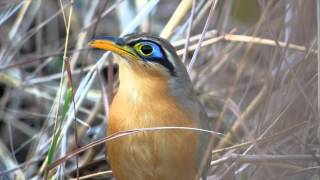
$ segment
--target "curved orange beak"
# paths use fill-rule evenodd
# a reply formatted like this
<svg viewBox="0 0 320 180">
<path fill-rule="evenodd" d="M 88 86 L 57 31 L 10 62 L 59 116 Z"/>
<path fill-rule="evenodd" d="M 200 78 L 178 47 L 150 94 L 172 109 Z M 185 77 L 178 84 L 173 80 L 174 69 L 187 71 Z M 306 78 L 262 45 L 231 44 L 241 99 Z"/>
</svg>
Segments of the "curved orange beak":
<svg viewBox="0 0 320 180">
<path fill-rule="evenodd" d="M 97 38 L 96 38 L 89 42 L 89 46 L 93 47 L 94 48 L 100 49 L 113 52 L 114 53 L 119 55 L 125 59 L 130 60 L 137 60 L 141 59 L 137 56 L 135 52 L 130 46 L 126 45 L 123 39 L 121 38 L 109 36 L 102 36 Z"/>
</svg>

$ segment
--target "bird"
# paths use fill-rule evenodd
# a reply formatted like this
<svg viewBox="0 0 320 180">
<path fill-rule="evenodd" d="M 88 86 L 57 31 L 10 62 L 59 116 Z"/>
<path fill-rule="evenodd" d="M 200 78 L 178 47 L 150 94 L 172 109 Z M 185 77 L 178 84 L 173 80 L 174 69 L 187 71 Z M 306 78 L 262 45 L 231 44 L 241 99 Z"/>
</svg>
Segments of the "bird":
<svg viewBox="0 0 320 180">
<path fill-rule="evenodd" d="M 184 127 L 189 129 L 166 129 L 150 131 L 144 131 L 115 139 L 106 143 L 106 149 L 107 155 L 114 177 L 118 180 L 183 180 L 206 179 L 206 173 L 211 159 L 210 152 L 209 134 L 197 131 L 189 130 L 192 128 L 211 130 L 211 126 L 208 117 L 193 88 L 192 83 L 185 66 L 179 58 L 173 46 L 165 39 L 150 33 L 132 33 L 122 37 L 110 36 L 101 36 L 94 38 L 89 42 L 89 46 L 106 51 L 110 51 L 118 57 L 116 60 L 119 66 L 119 86 L 111 103 L 108 118 L 107 136 L 109 135 L 134 129 L 164 127 Z"/>
</svg>

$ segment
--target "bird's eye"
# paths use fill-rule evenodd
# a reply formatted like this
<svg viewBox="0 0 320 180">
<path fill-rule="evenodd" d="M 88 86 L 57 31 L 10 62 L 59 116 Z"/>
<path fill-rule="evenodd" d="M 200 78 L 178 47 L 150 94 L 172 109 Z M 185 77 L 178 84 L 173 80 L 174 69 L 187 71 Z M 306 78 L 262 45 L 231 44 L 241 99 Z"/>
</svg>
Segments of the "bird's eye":
<svg viewBox="0 0 320 180">
<path fill-rule="evenodd" d="M 142 45 L 141 48 L 141 52 L 145 54 L 145 55 L 149 55 L 153 52 L 153 48 L 149 45 Z"/>
<path fill-rule="evenodd" d="M 140 44 L 136 44 L 135 46 L 135 49 L 143 56 L 148 56 L 152 55 L 153 51 L 153 49 L 152 45 L 139 43 Z"/>
</svg>

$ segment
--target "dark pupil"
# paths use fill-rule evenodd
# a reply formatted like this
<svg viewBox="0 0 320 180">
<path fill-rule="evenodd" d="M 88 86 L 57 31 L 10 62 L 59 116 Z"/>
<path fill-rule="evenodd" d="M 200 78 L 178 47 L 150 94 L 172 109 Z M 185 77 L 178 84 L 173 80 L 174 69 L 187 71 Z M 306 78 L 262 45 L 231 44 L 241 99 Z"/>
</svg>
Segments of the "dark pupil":
<svg viewBox="0 0 320 180">
<path fill-rule="evenodd" d="M 151 46 L 149 45 L 144 45 L 141 47 L 141 51 L 146 55 L 147 55 L 151 54 L 153 50 Z"/>
</svg>

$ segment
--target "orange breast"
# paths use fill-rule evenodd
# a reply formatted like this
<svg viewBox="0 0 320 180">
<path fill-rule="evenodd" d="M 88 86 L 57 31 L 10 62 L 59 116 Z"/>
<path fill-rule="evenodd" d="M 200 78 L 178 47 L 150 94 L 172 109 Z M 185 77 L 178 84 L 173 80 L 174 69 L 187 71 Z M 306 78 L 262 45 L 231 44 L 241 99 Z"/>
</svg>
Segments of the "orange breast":
<svg viewBox="0 0 320 180">
<path fill-rule="evenodd" d="M 196 178 L 196 158 L 198 137 L 197 133 L 187 130 L 159 130 L 161 131 L 144 132 L 122 137 L 108 142 L 107 147 L 107 154 L 112 167 L 113 173 L 117 180 L 175 180 L 180 179 L 187 180 Z M 178 126 L 195 127 L 195 125 L 190 117 L 173 98 L 165 94 L 161 94 L 156 97 L 146 98 L 139 102 L 131 102 L 124 93 L 118 92 L 112 103 L 109 118 L 108 135 L 112 134 L 116 132 L 139 128 L 146 128 L 164 126 Z"/>
</svg>

